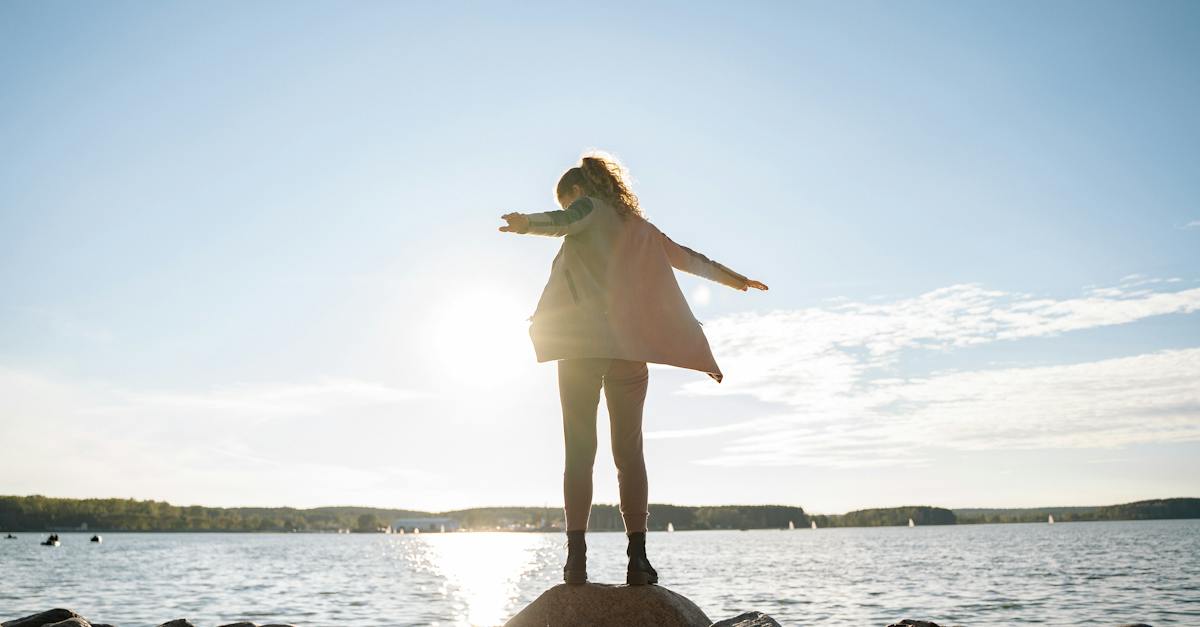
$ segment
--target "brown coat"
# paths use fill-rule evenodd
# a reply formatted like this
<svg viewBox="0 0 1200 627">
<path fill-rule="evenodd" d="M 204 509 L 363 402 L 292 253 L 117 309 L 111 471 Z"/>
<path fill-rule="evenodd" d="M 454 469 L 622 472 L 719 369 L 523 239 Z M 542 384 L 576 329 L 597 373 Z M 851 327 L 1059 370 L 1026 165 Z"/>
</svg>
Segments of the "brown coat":
<svg viewBox="0 0 1200 627">
<path fill-rule="evenodd" d="M 649 222 L 635 216 L 621 216 L 610 204 L 597 197 L 583 196 L 565 210 L 526 214 L 530 225 L 524 233 L 563 237 L 564 241 L 553 262 L 550 275 L 528 328 L 538 362 L 579 357 L 607 357 L 672 365 L 705 372 L 719 383 L 723 378 L 699 322 L 692 313 L 671 268 L 701 276 L 736 289 L 744 288 L 748 278 L 688 248 L 677 244 Z"/>
</svg>

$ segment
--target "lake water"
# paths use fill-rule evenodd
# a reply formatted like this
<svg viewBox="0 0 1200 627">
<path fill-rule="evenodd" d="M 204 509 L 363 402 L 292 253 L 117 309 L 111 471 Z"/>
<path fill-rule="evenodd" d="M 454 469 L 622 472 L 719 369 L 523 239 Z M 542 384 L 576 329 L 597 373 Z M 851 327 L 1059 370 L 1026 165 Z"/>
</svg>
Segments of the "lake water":
<svg viewBox="0 0 1200 627">
<path fill-rule="evenodd" d="M 651 532 L 646 549 L 664 585 L 692 599 L 715 621 L 749 610 L 765 611 L 784 625 L 810 624 L 880 627 L 905 616 L 970 627 L 1001 624 L 1110 625 L 1141 621 L 1156 625 L 1200 625 L 1200 520 L 880 528 Z M 40 547 L 45 534 L 21 533 L 18 540 L 0 540 L 0 622 L 53 607 L 70 607 L 92 620 L 128 627 L 149 626 L 183 616 L 203 627 L 241 620 L 290 622 L 299 625 L 499 625 L 561 579 L 566 534 L 473 533 L 385 535 L 108 533 L 100 546 L 87 543 L 90 534 L 61 533 L 62 547 Z M 624 583 L 625 537 L 623 533 L 589 533 L 589 573 L 593 582 Z"/>
</svg>

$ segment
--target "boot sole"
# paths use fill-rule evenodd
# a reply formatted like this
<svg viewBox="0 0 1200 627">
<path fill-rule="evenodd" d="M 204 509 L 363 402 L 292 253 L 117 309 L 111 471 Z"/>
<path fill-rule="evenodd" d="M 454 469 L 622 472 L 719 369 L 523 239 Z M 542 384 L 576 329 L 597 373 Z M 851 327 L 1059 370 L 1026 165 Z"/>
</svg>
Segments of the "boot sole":
<svg viewBox="0 0 1200 627">
<path fill-rule="evenodd" d="M 649 573 L 638 571 L 627 571 L 627 585 L 644 585 L 657 583 L 658 579 L 657 577 L 652 577 Z"/>
</svg>

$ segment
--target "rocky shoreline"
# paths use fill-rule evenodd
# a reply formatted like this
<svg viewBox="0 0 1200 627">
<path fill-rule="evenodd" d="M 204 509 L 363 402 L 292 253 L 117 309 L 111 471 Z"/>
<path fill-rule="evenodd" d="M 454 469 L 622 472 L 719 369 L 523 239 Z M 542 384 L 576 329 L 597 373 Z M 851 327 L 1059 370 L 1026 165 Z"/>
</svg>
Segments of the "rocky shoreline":
<svg viewBox="0 0 1200 627">
<path fill-rule="evenodd" d="M 0 627 L 117 627 L 106 623 L 92 622 L 71 610 L 60 608 L 56 608 L 28 616 L 0 623 Z M 217 627 L 296 627 L 289 624 L 274 623 L 261 626 L 247 621 L 223 624 Z M 161 624 L 157 627 L 198 627 L 187 619 L 179 618 Z"/>
<path fill-rule="evenodd" d="M 590 584 L 568 586 L 561 584 L 550 589 L 506 623 L 504 627 L 541 627 L 586 625 L 590 627 L 635 627 L 641 625 L 659 627 L 782 627 L 777 621 L 762 612 L 750 611 L 728 619 L 713 622 L 692 602 L 679 594 L 659 586 L 623 586 Z M 1 623 L 0 627 L 117 627 L 112 624 L 93 622 L 68 609 L 58 608 Z M 886 627 L 942 627 L 934 622 L 905 619 Z M 274 623 L 262 625 L 247 621 L 222 624 L 215 627 L 296 627 L 289 624 Z M 157 627 L 199 627 L 186 619 L 182 618 L 162 623 Z M 1120 625 L 1120 627 L 1152 627 L 1141 623 Z M 610 603 L 618 595 L 622 602 L 615 606 Z"/>
</svg>

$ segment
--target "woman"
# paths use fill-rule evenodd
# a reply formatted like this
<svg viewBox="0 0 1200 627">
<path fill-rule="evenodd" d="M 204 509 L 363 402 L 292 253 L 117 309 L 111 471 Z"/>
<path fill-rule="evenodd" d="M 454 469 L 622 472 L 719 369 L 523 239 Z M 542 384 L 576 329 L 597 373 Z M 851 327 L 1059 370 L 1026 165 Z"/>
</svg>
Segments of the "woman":
<svg viewBox="0 0 1200 627">
<path fill-rule="evenodd" d="M 565 442 L 564 503 L 568 552 L 563 579 L 569 583 L 586 583 L 586 532 L 592 497 L 592 472 L 597 446 L 596 421 L 600 390 L 604 389 L 611 425 L 612 448 L 618 472 L 621 512 L 628 539 L 627 584 L 657 583 L 658 576 L 644 553 L 648 514 L 648 485 L 643 455 L 642 416 L 648 381 L 647 361 L 702 371 L 720 383 L 723 378 L 704 335 L 678 285 L 672 267 L 742 290 L 768 288 L 688 248 L 677 244 L 646 220 L 628 184 L 628 177 L 617 159 L 601 153 L 588 155 L 562 175 L 556 187 L 556 198 L 563 210 L 526 214 L 514 212 L 501 216 L 507 223 L 499 231 L 564 237 L 529 328 L 538 362 L 557 360 Z"/>
</svg>

